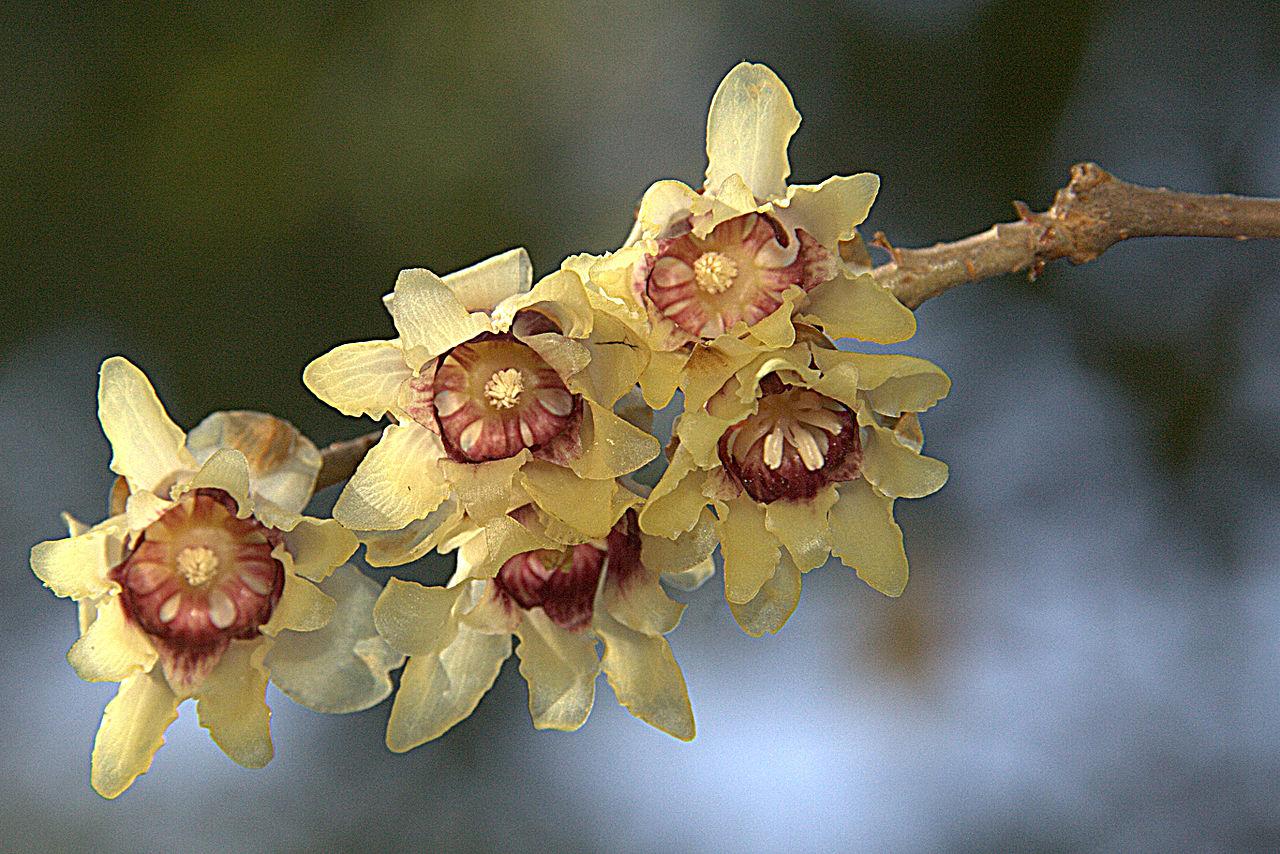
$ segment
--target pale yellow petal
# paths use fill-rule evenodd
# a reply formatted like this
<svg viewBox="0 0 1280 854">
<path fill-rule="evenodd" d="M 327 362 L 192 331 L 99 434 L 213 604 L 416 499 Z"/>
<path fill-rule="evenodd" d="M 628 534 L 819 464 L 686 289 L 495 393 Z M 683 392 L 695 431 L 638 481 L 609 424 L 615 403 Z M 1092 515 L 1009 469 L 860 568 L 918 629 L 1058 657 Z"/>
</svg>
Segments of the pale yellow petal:
<svg viewBox="0 0 1280 854">
<path fill-rule="evenodd" d="M 697 591 L 715 573 L 715 565 L 714 558 L 709 556 L 702 562 L 681 572 L 663 575 L 665 582 L 676 589 L 688 592 Z"/>
<path fill-rule="evenodd" d="M 533 502 L 550 516 L 591 537 L 604 537 L 620 515 L 616 512 L 618 487 L 614 480 L 585 480 L 578 477 L 572 470 L 541 461 L 534 460 L 526 465 L 520 474 L 519 481 Z"/>
<path fill-rule="evenodd" d="M 248 463 L 243 453 L 235 449 L 225 448 L 217 451 L 203 464 L 191 480 L 174 491 L 178 495 L 204 488 L 218 489 L 227 492 L 235 501 L 239 509 L 237 515 L 241 518 L 246 518 L 253 513 L 253 504 L 250 498 L 250 481 Z"/>
<path fill-rule="evenodd" d="M 176 473 L 194 470 L 197 465 L 185 445 L 185 434 L 169 417 L 149 381 L 142 371 L 121 356 L 108 358 L 101 367 L 98 397 L 99 419 L 113 450 L 111 470 L 125 477 L 132 490 L 157 490 Z"/>
<path fill-rule="evenodd" d="M 489 312 L 506 299 L 529 291 L 533 272 L 531 262 L 524 247 L 517 247 L 479 262 L 471 266 L 444 276 L 443 281 L 453 293 L 462 307 L 471 312 Z"/>
<path fill-rule="evenodd" d="M 395 530 L 424 517 L 439 506 L 448 494 L 448 486 L 436 462 L 444 455 L 439 436 L 416 423 L 387 426 L 379 442 L 369 451 L 342 492 L 333 510 L 333 517 L 347 528 L 355 530 Z"/>
<path fill-rule="evenodd" d="M 148 672 L 135 674 L 122 681 L 116 696 L 107 704 L 95 741 L 92 757 L 91 781 L 94 789 L 105 798 L 115 798 L 126 790 L 136 778 L 149 769 L 155 753 L 164 742 L 163 733 L 177 717 L 178 698 L 170 688 L 159 667 Z"/>
<path fill-rule="evenodd" d="M 763 585 L 772 578 L 779 564 L 781 547 L 777 540 L 765 527 L 766 516 L 763 508 L 748 496 L 744 495 L 722 503 L 717 503 L 718 529 L 724 566 L 724 576 L 726 597 L 730 603 L 745 603 L 754 598 Z"/>
<path fill-rule="evenodd" d="M 899 354 L 868 354 L 826 349 L 815 347 L 811 353 L 820 370 L 826 371 L 831 364 L 842 363 L 851 365 L 857 370 L 860 386 L 867 390 L 866 395 L 875 411 L 894 416 L 907 411 L 919 412 L 928 409 L 949 392 L 951 383 L 949 378 L 939 367 L 924 359 Z"/>
<path fill-rule="evenodd" d="M 417 520 L 396 531 L 355 531 L 360 541 L 366 544 L 365 560 L 373 567 L 398 566 L 419 559 L 454 534 L 463 521 L 465 511 L 459 503 L 452 499 L 446 499 L 444 503 L 421 520 Z"/>
<path fill-rule="evenodd" d="M 781 499 L 765 505 L 765 526 L 782 543 L 801 572 L 806 572 L 825 563 L 830 554 L 830 543 L 828 513 L 838 498 L 835 485 L 827 485 L 812 499 L 796 501 Z"/>
<path fill-rule="evenodd" d="M 642 546 L 641 551 L 643 565 L 652 571 L 666 575 L 678 574 L 702 565 L 712 554 L 719 543 L 714 516 L 703 506 L 697 521 L 690 531 L 675 538 L 642 534 L 641 539 Z"/>
<path fill-rule="evenodd" d="M 921 454 L 897 441 L 892 431 L 875 425 L 863 430 L 863 451 L 862 474 L 879 492 L 892 497 L 918 498 L 934 493 L 946 483 L 948 468 L 944 462 Z"/>
<path fill-rule="evenodd" d="M 590 360 L 586 367 L 571 378 L 569 385 L 571 390 L 605 406 L 612 406 L 634 388 L 641 374 L 648 364 L 649 355 L 642 342 L 620 321 L 605 315 L 597 315 L 591 333 L 585 344 L 590 353 Z"/>
<path fill-rule="evenodd" d="M 644 193 L 637 214 L 637 234 L 646 238 L 655 238 L 663 235 L 673 223 L 686 219 L 701 206 L 701 201 L 698 193 L 686 184 L 675 180 L 664 180 L 653 183 Z"/>
<path fill-rule="evenodd" d="M 403 672 L 388 722 L 386 741 L 388 748 L 395 752 L 404 752 L 438 737 L 471 714 L 483 696 L 495 682 L 502 664 L 511 654 L 511 638 L 509 634 L 488 634 L 463 625 L 456 625 L 456 632 L 444 638 L 440 651 L 410 656 Z"/>
<path fill-rule="evenodd" d="M 596 651 L 594 637 L 588 632 L 570 632 L 555 625 L 540 608 L 525 613 L 515 633 L 520 640 L 516 650 L 520 661 L 519 669 L 528 684 L 530 714 L 537 729 L 576 730 L 585 722 L 594 700 L 594 685 L 600 666 Z"/>
<path fill-rule="evenodd" d="M 695 737 L 695 725 L 685 680 L 666 639 L 658 635 L 639 632 L 612 617 L 598 602 L 592 628 L 604 644 L 600 664 L 620 703 L 634 716 L 680 740 L 689 741 Z"/>
<path fill-rule="evenodd" d="M 767 349 L 781 349 L 789 347 L 795 342 L 795 330 L 792 318 L 793 310 L 793 299 L 787 299 L 777 309 L 748 328 L 750 336 Z M 793 292 L 793 297 L 798 297 L 802 294 L 797 290 Z"/>
<path fill-rule="evenodd" d="M 661 635 L 673 631 L 679 623 L 686 606 L 671 599 L 663 589 L 658 580 L 658 573 L 646 568 L 646 572 L 627 579 L 623 585 L 609 579 L 606 572 L 606 580 L 602 586 L 597 603 L 607 609 L 612 618 L 635 631 L 652 635 Z"/>
<path fill-rule="evenodd" d="M 520 340 L 532 349 L 558 373 L 561 378 L 571 379 L 590 365 L 591 350 L 582 342 L 554 332 L 546 332 L 537 334 L 518 336 Z"/>
<path fill-rule="evenodd" d="M 453 618 L 452 614 L 461 594 L 466 591 L 466 583 L 449 587 L 428 586 L 392 577 L 388 581 L 373 609 L 372 620 L 378 632 L 394 649 L 409 655 L 423 655 L 442 648 L 445 635 Z"/>
<path fill-rule="evenodd" d="M 126 499 L 125 510 L 126 525 L 128 530 L 135 532 L 142 531 L 158 519 L 161 515 L 174 506 L 174 501 L 159 496 L 149 491 L 143 490 L 130 493 Z"/>
<path fill-rule="evenodd" d="M 652 352 L 647 365 L 638 380 L 645 400 L 653 409 L 661 409 L 670 403 L 680 383 L 684 369 L 690 358 L 690 351 L 679 350 L 667 352 Z"/>
<path fill-rule="evenodd" d="M 307 388 L 321 400 L 348 416 L 367 416 L 376 420 L 384 417 L 387 412 L 396 408 L 398 391 L 403 383 L 414 375 L 406 362 L 400 340 L 375 340 L 342 344 L 308 364 L 303 373 L 303 381 Z"/>
<path fill-rule="evenodd" d="M 916 330 L 915 314 L 900 302 L 889 290 L 878 284 L 870 274 L 852 275 L 842 273 L 835 278 L 819 285 L 810 292 L 799 315 L 800 320 L 820 327 L 832 338 L 852 338 L 886 344 L 904 341 L 912 337 Z"/>
<path fill-rule="evenodd" d="M 293 700 L 316 711 L 334 714 L 349 713 L 372 707 L 390 695 L 392 688 L 390 672 L 404 664 L 404 654 L 390 647 L 374 627 L 373 610 L 383 588 L 351 565 L 342 565 L 319 586 L 338 603 L 333 618 L 323 628 L 310 632 L 281 632 L 264 660 L 272 682 Z"/>
<path fill-rule="evenodd" d="M 260 639 L 232 642 L 217 664 L 203 682 L 196 696 L 197 712 L 200 725 L 209 730 L 211 737 L 227 756 L 244 767 L 261 768 L 269 763 L 274 753 L 270 732 L 271 711 L 264 700 L 268 675 L 261 662 L 270 645 Z"/>
<path fill-rule="evenodd" d="M 332 618 L 336 603 L 315 584 L 290 572 L 286 572 L 284 588 L 280 599 L 268 622 L 260 628 L 264 634 L 273 635 L 283 630 L 312 631 L 323 627 Z"/>
<path fill-rule="evenodd" d="M 763 65 L 742 63 L 731 70 L 721 83 L 713 97 L 708 117 L 706 187 L 716 188 L 732 175 L 740 175 L 754 194 L 762 200 L 783 196 L 786 191 L 786 180 L 790 173 L 787 151 L 790 139 L 799 126 L 801 118 L 786 87 L 773 71 Z"/>
<path fill-rule="evenodd" d="M 708 502 L 702 491 L 706 478 L 703 472 L 696 470 L 691 455 L 682 447 L 678 447 L 668 467 L 646 501 L 638 516 L 641 530 L 651 535 L 673 539 L 697 525 Z"/>
<path fill-rule="evenodd" d="M 480 523 L 504 514 L 527 501 L 513 485 L 515 477 L 531 456 L 527 450 L 522 450 L 517 454 L 507 459 L 478 463 L 461 463 L 442 458 L 439 464 L 441 471 L 452 490 L 452 495 L 475 522 Z"/>
<path fill-rule="evenodd" d="M 803 228 L 821 245 L 835 251 L 838 242 L 852 240 L 856 234 L 856 227 L 865 220 L 879 190 L 880 178 L 873 173 L 860 173 L 852 176 L 832 176 L 818 185 L 796 185 L 788 188 L 786 205 L 779 208 L 779 216 L 787 226 Z"/>
<path fill-rule="evenodd" d="M 78 536 L 42 542 L 32 548 L 30 559 L 32 570 L 39 579 L 58 596 L 79 600 L 95 598 L 104 595 L 117 586 L 107 578 L 111 568 L 119 562 L 123 532 L 112 528 L 98 528 Z"/>
<path fill-rule="evenodd" d="M 98 604 L 96 617 L 85 632 L 75 643 L 67 655 L 68 661 L 81 679 L 92 682 L 119 682 L 138 672 L 150 670 L 158 658 L 154 647 L 145 634 L 127 618 L 118 596 L 111 596 Z"/>
<path fill-rule="evenodd" d="M 473 538 L 459 548 L 458 570 L 466 569 L 467 576 L 471 578 L 487 578 L 497 575 L 503 564 L 512 557 L 525 552 L 558 547 L 557 543 L 538 531 L 532 530 L 509 516 L 494 518 L 485 524 L 481 535 Z M 589 539 L 588 535 L 580 535 L 578 541 Z"/>
<path fill-rule="evenodd" d="M 527 293 L 508 298 L 498 305 L 493 312 L 494 329 L 505 331 L 511 327 L 517 312 L 525 310 L 536 311 L 551 319 L 563 335 L 575 338 L 585 337 L 591 332 L 594 314 L 581 278 L 573 270 L 561 269 L 543 278 Z"/>
<path fill-rule="evenodd" d="M 759 637 L 767 633 L 776 634 L 786 623 L 797 607 L 801 592 L 801 573 L 787 555 L 783 554 L 777 569 L 773 576 L 749 602 L 741 604 L 729 602 L 730 609 L 736 621 L 745 633 L 753 637 Z"/>
<path fill-rule="evenodd" d="M 908 568 L 901 530 L 892 517 L 893 499 L 878 493 L 861 478 L 839 485 L 840 496 L 830 513 L 833 552 L 845 565 L 855 569 L 859 577 L 876 590 L 890 596 L 899 596 L 907 584 Z"/>
<path fill-rule="evenodd" d="M 407 269 L 400 272 L 394 291 L 394 298 L 388 306 L 403 346 L 406 364 L 415 372 L 427 361 L 484 332 L 493 331 L 488 315 L 483 312 L 469 312 L 446 283 L 428 269 Z"/>
<path fill-rule="evenodd" d="M 657 457 L 661 451 L 659 441 L 653 436 L 637 428 L 616 415 L 608 408 L 587 399 L 587 410 L 582 425 L 582 455 L 569 463 L 572 470 L 580 477 L 593 480 L 610 479 L 632 473 Z"/>
<path fill-rule="evenodd" d="M 284 534 L 284 542 L 293 560 L 295 573 L 314 581 L 322 581 L 337 567 L 346 562 L 358 548 L 358 541 L 355 535 L 334 520 L 303 517 L 296 526 Z"/>
</svg>

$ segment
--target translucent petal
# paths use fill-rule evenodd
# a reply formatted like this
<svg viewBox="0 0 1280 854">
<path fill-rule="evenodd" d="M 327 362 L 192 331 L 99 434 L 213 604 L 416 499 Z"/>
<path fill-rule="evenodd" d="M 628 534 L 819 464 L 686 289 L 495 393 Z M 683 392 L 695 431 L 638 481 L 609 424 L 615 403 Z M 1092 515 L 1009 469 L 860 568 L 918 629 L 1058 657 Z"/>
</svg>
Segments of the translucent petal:
<svg viewBox="0 0 1280 854">
<path fill-rule="evenodd" d="M 654 409 L 661 409 L 670 403 L 679 384 L 686 364 L 690 357 L 690 351 L 679 350 L 667 352 L 654 352 L 650 354 L 650 359 L 638 381 L 641 387 L 645 401 Z"/>
<path fill-rule="evenodd" d="M 689 741 L 695 737 L 695 723 L 685 681 L 668 643 L 661 635 L 641 632 L 612 617 L 598 602 L 592 627 L 603 643 L 603 652 L 600 664 L 620 703 L 634 716 L 680 740 Z"/>
<path fill-rule="evenodd" d="M 787 555 L 783 554 L 774 575 L 749 602 L 742 604 L 728 603 L 735 619 L 744 632 L 753 637 L 759 637 L 767 633 L 777 633 L 786 623 L 797 607 L 801 592 L 801 573 Z"/>
<path fill-rule="evenodd" d="M 527 293 L 508 298 L 496 307 L 493 313 L 494 328 L 503 331 L 509 329 L 517 312 L 528 309 L 537 311 L 553 320 L 562 335 L 574 338 L 583 338 L 591 332 L 594 314 L 581 279 L 573 270 L 562 269 L 543 278 Z"/>
<path fill-rule="evenodd" d="M 448 493 L 448 486 L 436 463 L 444 453 L 437 435 L 415 423 L 387 426 L 381 439 L 367 454 L 344 489 L 334 508 L 333 517 L 348 528 L 355 530 L 395 530 L 424 517 L 439 506 Z"/>
<path fill-rule="evenodd" d="M 768 349 L 780 349 L 789 347 L 795 342 L 795 330 L 792 320 L 793 309 L 792 300 L 786 300 L 778 308 L 749 328 L 750 336 Z M 797 290 L 794 295 L 800 296 Z"/>
<path fill-rule="evenodd" d="M 651 185 L 644 193 L 637 214 L 637 230 L 644 238 L 655 238 L 663 235 L 674 222 L 687 218 L 703 205 L 698 193 L 686 184 L 675 180 L 662 180 Z"/>
<path fill-rule="evenodd" d="M 818 185 L 796 185 L 788 188 L 786 205 L 778 209 L 779 218 L 790 228 L 802 228 L 824 247 L 835 250 L 839 241 L 853 240 L 857 233 L 855 228 L 865 220 L 879 190 L 880 178 L 873 173 L 860 173 L 852 176 L 832 176 Z"/>
<path fill-rule="evenodd" d="M 763 585 L 772 578 L 779 564 L 781 549 L 779 542 L 765 527 L 765 512 L 762 506 L 744 495 L 722 503 L 717 503 L 718 529 L 724 566 L 724 576 L 726 597 L 730 603 L 745 603 L 754 598 Z"/>
<path fill-rule="evenodd" d="M 531 456 L 527 450 L 522 450 L 513 457 L 481 463 L 458 463 L 443 458 L 439 463 L 442 473 L 452 488 L 453 495 L 473 520 L 479 523 L 503 514 L 526 502 L 518 488 L 513 487 L 514 478 Z"/>
<path fill-rule="evenodd" d="M 149 672 L 135 674 L 122 681 L 116 696 L 107 704 L 95 741 L 92 757 L 91 781 L 94 789 L 105 798 L 115 798 L 129 787 L 136 778 L 148 770 L 155 753 L 164 742 L 163 733 L 178 716 L 179 699 L 170 688 L 158 667 Z"/>
<path fill-rule="evenodd" d="M 630 493 L 620 496 L 617 484 L 614 480 L 583 480 L 569 469 L 536 460 L 527 464 L 521 472 L 520 481 L 529 497 L 547 514 L 592 538 L 606 536 L 621 513 L 618 506 L 630 503 L 638 503 L 639 499 Z"/>
<path fill-rule="evenodd" d="M 415 372 L 431 359 L 483 332 L 492 331 L 488 315 L 482 312 L 469 312 L 446 283 L 433 273 L 424 269 L 408 269 L 400 272 L 394 291 L 394 298 L 388 306 L 403 346 L 405 362 Z"/>
<path fill-rule="evenodd" d="M 817 493 L 812 499 L 800 501 L 778 500 L 765 505 L 765 526 L 785 546 L 793 561 L 801 572 L 806 572 L 825 563 L 830 554 L 830 546 L 828 513 L 838 498 L 835 485 L 829 485 Z"/>
<path fill-rule="evenodd" d="M 293 560 L 295 572 L 313 581 L 321 581 L 350 558 L 359 546 L 355 535 L 334 520 L 303 517 L 295 527 L 284 535 L 284 542 Z"/>
<path fill-rule="evenodd" d="M 588 632 L 570 632 L 555 625 L 540 608 L 526 612 L 515 633 L 520 640 L 516 650 L 520 661 L 519 669 L 528 684 L 530 712 L 536 729 L 576 730 L 585 722 L 594 701 L 594 685 L 600 666 L 595 647 L 595 638 Z"/>
<path fill-rule="evenodd" d="M 465 310 L 473 312 L 489 312 L 505 299 L 529 291 L 532 280 L 532 265 L 525 249 L 517 247 L 479 262 L 471 266 L 444 276 L 443 280 Z"/>
<path fill-rule="evenodd" d="M 360 540 L 366 544 L 365 560 L 373 567 L 398 566 L 419 559 L 453 534 L 464 518 L 464 511 L 460 503 L 448 498 L 440 507 L 430 513 L 423 519 L 409 523 L 405 528 L 395 531 L 364 531 L 356 532 Z"/>
<path fill-rule="evenodd" d="M 228 493 L 236 502 L 239 508 L 237 515 L 241 518 L 246 518 L 254 511 L 249 492 L 250 486 L 248 462 L 240 451 L 228 448 L 217 450 L 201 467 L 189 482 L 175 491 L 177 495 L 203 488 L 219 489 Z"/>
<path fill-rule="evenodd" d="M 442 735 L 453 726 L 469 716 L 496 679 L 502 664 L 511 654 L 511 639 L 509 634 L 487 634 L 464 625 L 456 625 L 456 632 L 442 637 L 439 651 L 411 656 L 403 672 L 388 723 L 386 741 L 388 748 L 395 752 L 404 752 Z"/>
<path fill-rule="evenodd" d="M 174 506 L 174 502 L 156 495 L 149 491 L 143 490 L 130 493 L 126 500 L 125 511 L 126 523 L 128 530 L 135 532 L 141 531 L 158 519 L 163 513 Z"/>
<path fill-rule="evenodd" d="M 366 416 L 379 420 L 396 407 L 399 387 L 414 374 L 405 361 L 405 356 L 399 340 L 375 340 L 342 344 L 314 360 L 303 370 L 303 381 L 307 388 L 325 403 L 350 416 Z"/>
<path fill-rule="evenodd" d="M 98 604 L 96 617 L 68 653 L 68 661 L 81 679 L 92 682 L 119 682 L 136 673 L 150 670 L 158 658 L 157 653 L 145 634 L 128 620 L 118 597 L 112 595 Z"/>
<path fill-rule="evenodd" d="M 648 354 L 640 340 L 622 322 L 603 314 L 598 314 L 586 344 L 590 354 L 590 360 L 586 367 L 572 378 L 569 384 L 570 389 L 602 405 L 611 406 L 632 390 L 648 362 Z"/>
<path fill-rule="evenodd" d="M 654 572 L 669 575 L 681 573 L 699 566 L 711 556 L 719 542 L 714 517 L 704 506 L 692 530 L 673 539 L 661 536 L 642 535 L 641 559 L 644 566 Z"/>
<path fill-rule="evenodd" d="M 42 542 L 32 548 L 30 562 L 34 574 L 58 596 L 79 600 L 100 597 L 117 586 L 107 578 L 109 570 L 119 561 L 123 532 L 112 527 L 94 529 L 78 536 Z"/>
<path fill-rule="evenodd" d="M 888 289 L 880 286 L 870 274 L 852 276 L 843 273 L 832 280 L 819 285 L 810 292 L 799 316 L 800 320 L 820 327 L 832 338 L 852 338 L 886 344 L 904 341 L 912 337 L 916 330 L 915 314 L 900 302 Z"/>
<path fill-rule="evenodd" d="M 589 415 L 582 423 L 582 454 L 569 465 L 579 477 L 593 480 L 610 479 L 632 473 L 657 457 L 662 450 L 656 437 L 635 427 L 615 414 L 608 408 L 588 399 L 587 404 Z"/>
<path fill-rule="evenodd" d="M 799 126 L 801 118 L 786 87 L 773 71 L 763 65 L 740 63 L 724 78 L 713 97 L 708 117 L 706 187 L 716 188 L 732 175 L 740 175 L 755 195 L 764 200 L 784 195 L 790 170 L 786 152 L 790 139 Z"/>
<path fill-rule="evenodd" d="M 702 562 L 681 572 L 664 575 L 664 581 L 671 586 L 679 590 L 690 592 L 698 590 L 715 573 L 715 565 L 713 557 L 709 557 Z"/>
<path fill-rule="evenodd" d="M 706 476 L 700 471 L 696 471 L 690 454 L 682 447 L 678 447 L 667 469 L 651 493 L 639 515 L 640 530 L 652 535 L 672 539 L 696 526 L 708 502 L 702 491 Z"/>
<path fill-rule="evenodd" d="M 297 631 L 312 631 L 323 627 L 332 618 L 336 603 L 315 584 L 290 572 L 286 572 L 283 593 L 269 621 L 260 628 L 263 633 L 271 635 L 287 629 Z"/>
<path fill-rule="evenodd" d="M 342 565 L 320 585 L 321 590 L 334 599 L 337 605 L 333 618 L 322 628 L 311 632 L 281 632 L 263 661 L 272 681 L 293 700 L 316 711 L 337 714 L 359 711 L 377 704 L 390 695 L 393 685 L 389 673 L 404 663 L 404 653 L 393 650 L 379 634 L 373 622 L 373 608 L 383 588 L 351 565 Z"/>
<path fill-rule="evenodd" d="M 582 342 L 554 332 L 547 332 L 538 334 L 522 336 L 521 340 L 542 357 L 562 378 L 569 379 L 588 367 L 591 357 L 591 350 Z"/>
<path fill-rule="evenodd" d="M 861 478 L 839 485 L 840 498 L 830 512 L 833 553 L 847 566 L 856 569 L 858 576 L 877 591 L 890 596 L 899 596 L 907 584 L 908 568 L 901 530 L 894 520 L 892 513 L 893 499 L 878 493 Z"/>
<path fill-rule="evenodd" d="M 310 500 L 322 462 L 320 453 L 314 444 L 287 421 L 265 413 L 244 410 L 211 413 L 188 435 L 187 446 L 199 464 L 203 463 L 220 448 L 233 448 L 242 452 L 248 461 L 252 493 L 293 512 L 301 511 Z"/>
<path fill-rule="evenodd" d="M 921 454 L 897 441 L 892 431 L 872 425 L 863 430 L 863 451 L 862 474 L 879 492 L 892 497 L 918 498 L 934 493 L 946 483 L 949 468 L 944 462 Z"/>
<path fill-rule="evenodd" d="M 556 542 L 509 517 L 497 517 L 486 523 L 481 536 L 474 538 L 459 548 L 459 569 L 466 567 L 468 578 L 484 578 L 496 576 L 504 563 L 515 555 L 540 549 L 557 548 Z M 576 540 L 583 541 L 591 537 L 581 534 Z"/>
<path fill-rule="evenodd" d="M 596 604 L 602 604 L 617 621 L 638 632 L 654 635 L 661 635 L 675 630 L 686 606 L 671 599 L 659 583 L 659 573 L 646 567 L 644 574 L 627 580 L 627 584 L 621 585 L 609 578 L 606 570 L 606 579 L 602 587 Z"/>
<path fill-rule="evenodd" d="M 392 577 L 382 591 L 372 612 L 372 620 L 379 633 L 394 649 L 409 655 L 425 655 L 443 647 L 443 639 L 451 632 L 452 614 L 461 594 L 467 589 L 465 584 L 448 587 L 428 586 Z"/>
<path fill-rule="evenodd" d="M 906 411 L 919 412 L 928 409 L 949 392 L 951 381 L 939 367 L 926 360 L 911 356 L 892 354 L 868 354 L 834 350 L 815 347 L 812 351 L 814 359 L 820 369 L 826 371 L 831 364 L 840 363 L 852 365 L 858 371 L 859 383 L 875 411 L 894 416 Z"/>
<path fill-rule="evenodd" d="M 274 754 L 269 725 L 271 712 L 265 701 L 268 673 L 261 663 L 270 643 L 256 640 L 233 641 L 201 686 L 196 696 L 199 724 L 208 729 L 214 741 L 228 757 L 244 767 L 261 768 L 270 762 Z"/>
<path fill-rule="evenodd" d="M 99 420 L 114 451 L 110 470 L 125 477 L 131 489 L 155 491 L 175 473 L 194 470 L 197 465 L 185 446 L 185 434 L 169 417 L 149 381 L 142 371 L 125 359 L 117 356 L 107 359 L 101 367 L 98 396 Z"/>
</svg>

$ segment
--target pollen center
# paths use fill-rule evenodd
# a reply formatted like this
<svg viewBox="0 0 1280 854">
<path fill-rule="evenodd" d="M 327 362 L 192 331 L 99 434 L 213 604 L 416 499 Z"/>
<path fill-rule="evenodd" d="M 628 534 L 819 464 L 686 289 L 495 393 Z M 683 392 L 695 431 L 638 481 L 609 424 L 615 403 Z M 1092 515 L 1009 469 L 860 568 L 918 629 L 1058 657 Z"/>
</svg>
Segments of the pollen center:
<svg viewBox="0 0 1280 854">
<path fill-rule="evenodd" d="M 205 546 L 188 546 L 178 554 L 175 563 L 177 571 L 188 584 L 194 587 L 200 587 L 209 583 L 214 577 L 218 569 L 219 561 L 213 550 Z"/>
<path fill-rule="evenodd" d="M 491 406 L 498 409 L 507 409 L 515 406 L 519 401 L 521 394 L 524 390 L 524 377 L 517 368 L 508 368 L 494 372 L 484 386 L 485 396 Z"/>
<path fill-rule="evenodd" d="M 707 251 L 697 258 L 693 265 L 695 282 L 700 289 L 711 294 L 719 294 L 731 287 L 738 273 L 737 263 L 725 254 L 715 251 Z"/>
</svg>

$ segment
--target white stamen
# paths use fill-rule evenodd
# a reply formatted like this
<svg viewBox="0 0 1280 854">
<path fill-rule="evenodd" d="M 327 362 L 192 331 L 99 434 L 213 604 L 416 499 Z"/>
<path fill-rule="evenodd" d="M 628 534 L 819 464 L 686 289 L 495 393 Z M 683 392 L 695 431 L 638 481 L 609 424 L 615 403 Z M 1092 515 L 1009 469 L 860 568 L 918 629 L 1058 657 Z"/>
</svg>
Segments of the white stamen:
<svg viewBox="0 0 1280 854">
<path fill-rule="evenodd" d="M 695 262 L 693 266 L 695 282 L 700 289 L 711 294 L 718 294 L 731 287 L 738 273 L 738 267 L 733 259 L 719 252 L 711 251 L 702 254 Z"/>
<path fill-rule="evenodd" d="M 783 450 L 783 432 L 781 427 L 777 426 L 765 437 L 763 448 L 763 461 L 768 468 L 776 470 L 781 466 Z"/>
<path fill-rule="evenodd" d="M 218 559 L 213 550 L 205 546 L 188 546 L 179 553 L 176 559 L 176 570 L 190 586 L 199 587 L 207 584 L 215 576 L 219 563 Z"/>
<path fill-rule="evenodd" d="M 484 387 L 484 393 L 491 406 L 498 409 L 505 409 L 513 407 L 518 403 L 520 396 L 524 389 L 524 378 L 517 368 L 507 368 L 494 373 L 486 383 Z"/>
</svg>

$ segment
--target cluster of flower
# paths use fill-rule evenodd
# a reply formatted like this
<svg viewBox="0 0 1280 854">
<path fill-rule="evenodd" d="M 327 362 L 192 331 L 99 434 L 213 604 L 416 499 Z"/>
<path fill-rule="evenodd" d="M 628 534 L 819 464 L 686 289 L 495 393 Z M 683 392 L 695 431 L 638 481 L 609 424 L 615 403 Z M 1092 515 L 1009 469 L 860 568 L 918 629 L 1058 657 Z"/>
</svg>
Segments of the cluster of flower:
<svg viewBox="0 0 1280 854">
<path fill-rule="evenodd" d="M 915 317 L 872 278 L 857 230 L 879 189 L 876 175 L 836 176 L 818 185 L 788 186 L 787 146 L 801 120 L 783 83 L 764 66 L 743 64 L 730 71 L 713 98 L 707 127 L 708 166 L 703 190 L 664 180 L 646 191 L 626 245 L 607 256 L 576 255 L 535 285 L 526 252 L 516 249 L 442 278 L 425 269 L 403 270 L 386 302 L 399 338 L 342 345 L 308 365 L 303 379 L 317 397 L 346 414 L 390 421 L 343 489 L 330 521 L 299 515 L 313 492 L 322 460 L 314 445 L 283 421 L 257 412 L 216 412 L 187 436 L 168 417 L 143 373 L 120 357 L 103 364 L 98 407 L 119 480 L 112 517 L 89 529 L 69 519 L 72 537 L 35 546 L 32 569 L 57 594 L 79 602 L 82 634 L 67 656 L 82 679 L 121 683 L 102 720 L 93 755 L 92 785 L 112 798 L 145 772 L 182 700 L 194 697 L 200 722 L 232 760 L 256 768 L 273 756 L 264 693 L 268 679 L 297 702 L 328 713 L 365 709 L 391 694 L 390 672 L 404 664 L 387 731 L 387 746 L 401 752 L 438 737 L 471 713 L 511 653 L 514 634 L 535 727 L 573 730 L 587 718 L 600 670 L 630 713 L 679 739 L 692 739 L 695 725 L 683 677 L 666 640 L 684 611 L 662 585 L 691 590 L 713 574 L 719 546 L 727 603 L 743 630 L 755 636 L 780 630 L 798 604 L 802 574 L 836 556 L 876 590 L 897 596 L 907 581 L 907 564 L 892 502 L 940 489 L 947 467 L 923 455 L 918 414 L 948 393 L 949 379 L 921 358 L 841 351 L 837 337 L 892 344 L 914 334 Z M 434 550 L 457 553 L 457 571 L 444 587 L 391 578 L 384 589 L 346 563 L 361 542 L 373 567 L 404 565 Z M 680 393 L 682 408 L 665 452 L 652 433 L 652 416 Z M 651 491 L 630 477 L 661 456 L 667 467 Z"/>
</svg>

